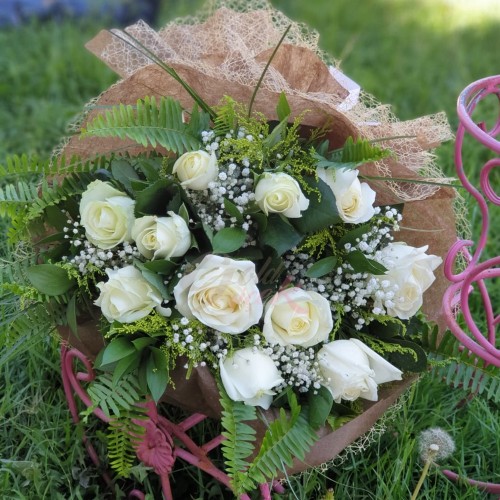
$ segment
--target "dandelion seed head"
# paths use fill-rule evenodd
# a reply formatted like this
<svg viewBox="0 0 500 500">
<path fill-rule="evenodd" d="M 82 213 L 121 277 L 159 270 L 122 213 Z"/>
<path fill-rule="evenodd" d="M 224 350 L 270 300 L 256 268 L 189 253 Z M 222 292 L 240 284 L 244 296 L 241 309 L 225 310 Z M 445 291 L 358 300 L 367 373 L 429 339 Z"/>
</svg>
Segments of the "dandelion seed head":
<svg viewBox="0 0 500 500">
<path fill-rule="evenodd" d="M 428 429 L 422 432 L 419 437 L 419 451 L 421 459 L 425 462 L 430 459 L 437 461 L 445 459 L 455 451 L 455 444 L 452 437 L 447 432 L 440 428 L 437 427 Z"/>
</svg>

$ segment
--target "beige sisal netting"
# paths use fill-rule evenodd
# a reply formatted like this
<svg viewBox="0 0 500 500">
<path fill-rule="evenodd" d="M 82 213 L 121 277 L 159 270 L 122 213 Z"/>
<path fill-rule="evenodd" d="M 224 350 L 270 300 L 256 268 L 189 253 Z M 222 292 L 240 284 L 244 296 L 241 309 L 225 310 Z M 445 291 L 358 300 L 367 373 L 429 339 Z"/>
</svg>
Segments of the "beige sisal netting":
<svg viewBox="0 0 500 500">
<path fill-rule="evenodd" d="M 343 114 L 356 127 L 358 134 L 369 139 L 394 138 L 383 143 L 395 152 L 400 165 L 424 177 L 443 183 L 443 173 L 435 166 L 434 155 L 429 151 L 452 136 L 444 112 L 405 122 L 396 121 L 388 106 L 379 104 L 373 97 L 363 93 L 356 99 L 351 99 L 350 90 L 339 74 L 337 66 L 318 46 L 319 35 L 303 24 L 294 22 L 275 9 L 266 1 L 216 0 L 208 3 L 198 17 L 176 19 L 157 32 L 141 20 L 125 30 L 163 61 L 196 69 L 201 77 L 205 75 L 254 88 L 257 83 L 270 56 L 288 26 L 291 26 L 284 42 L 283 50 L 276 55 L 281 72 L 272 64 L 266 74 L 261 87 L 275 93 L 284 92 L 289 96 L 303 97 L 312 102 L 320 103 Z M 99 46 L 99 57 L 122 77 L 126 78 L 152 63 L 150 58 L 134 47 L 134 42 L 128 43 L 117 37 L 109 36 L 105 44 Z M 311 51 L 329 66 L 330 74 L 312 75 L 306 86 L 303 79 L 286 72 L 287 64 L 279 64 L 279 57 L 287 58 L 286 45 L 305 49 L 302 56 L 309 59 Z M 424 184 L 391 182 L 388 187 L 402 201 L 425 199 L 437 191 L 438 187 Z M 379 162 L 376 166 L 378 175 L 388 176 L 394 169 L 386 162 Z M 289 70 L 296 70 L 295 66 L 289 65 Z"/>
</svg>

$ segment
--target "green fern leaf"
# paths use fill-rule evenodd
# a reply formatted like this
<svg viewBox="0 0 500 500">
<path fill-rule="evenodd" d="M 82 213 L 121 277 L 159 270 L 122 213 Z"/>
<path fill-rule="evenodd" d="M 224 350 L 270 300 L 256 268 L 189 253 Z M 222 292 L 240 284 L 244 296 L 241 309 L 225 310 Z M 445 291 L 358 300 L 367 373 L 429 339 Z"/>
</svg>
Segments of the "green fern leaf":
<svg viewBox="0 0 500 500">
<path fill-rule="evenodd" d="M 247 405 L 241 402 L 236 402 L 231 400 L 221 385 L 219 385 L 219 389 L 221 397 L 220 401 L 223 409 L 221 423 L 224 430 L 221 434 L 226 438 L 223 442 L 221 447 L 225 459 L 226 471 L 231 479 L 231 485 L 235 493 L 246 491 L 253 488 L 253 483 L 248 484 L 244 472 L 248 469 L 249 464 L 246 460 L 253 452 L 256 431 L 244 421 L 252 421 L 256 419 L 256 414 L 255 407 Z"/>
<path fill-rule="evenodd" d="M 461 350 L 459 341 L 451 332 L 447 331 L 439 343 L 437 328 L 430 331 L 424 332 L 422 339 L 423 346 L 429 353 L 429 359 L 431 363 L 431 371 L 432 375 L 443 381 L 451 387 L 456 388 L 460 387 L 471 394 L 479 394 L 494 402 L 500 402 L 500 368 L 492 365 L 488 365 L 484 360 L 465 349 Z"/>
<path fill-rule="evenodd" d="M 244 111 L 242 107 L 238 108 L 238 104 L 231 98 L 225 95 L 223 103 L 216 108 L 217 115 L 214 121 L 214 130 L 217 135 L 224 135 L 230 132 L 231 130 L 236 131 L 238 126 L 238 118 Z"/>
<path fill-rule="evenodd" d="M 381 148 L 365 139 L 359 138 L 355 141 L 351 136 L 346 141 L 342 149 L 342 163 L 355 163 L 359 164 L 369 162 L 380 160 L 386 157 L 390 154 L 390 150 Z"/>
<path fill-rule="evenodd" d="M 158 104 L 154 96 L 138 100 L 136 106 L 126 105 L 121 104 L 113 107 L 97 117 L 82 130 L 82 136 L 118 137 L 122 139 L 129 138 L 145 147 L 149 145 L 153 147 L 159 145 L 178 154 L 191 150 L 198 150 L 201 146 L 198 126 L 203 122 L 197 118 L 192 124 L 183 122 L 183 110 L 179 102 L 169 97 L 162 97 Z"/>
<path fill-rule="evenodd" d="M 111 373 L 105 373 L 96 378 L 88 388 L 87 391 L 94 405 L 101 407 L 108 418 L 117 417 L 121 417 L 123 413 L 129 415 L 136 414 L 139 419 L 144 413 L 144 409 L 138 405 L 145 402 L 144 398 L 140 396 L 139 384 L 136 378 L 133 374 L 129 374 L 123 377 L 114 383 Z"/>
<path fill-rule="evenodd" d="M 111 373 L 100 374 L 90 385 L 87 391 L 94 406 L 101 408 L 106 415 L 110 419 L 107 440 L 109 461 L 112 468 L 122 477 L 127 477 L 136 460 L 135 448 L 144 431 L 144 427 L 138 425 L 137 420 L 147 419 L 147 410 L 144 404 L 146 399 L 140 396 L 139 382 L 133 374 L 127 374 L 114 383 Z"/>
<path fill-rule="evenodd" d="M 55 206 L 64 201 L 84 192 L 91 179 L 89 175 L 85 174 L 64 177 L 62 180 L 54 179 L 50 181 L 43 179 L 39 188 L 35 188 L 32 184 L 29 191 L 24 191 L 25 198 L 30 197 L 30 201 L 18 202 L 20 208 L 11 214 L 11 226 L 8 231 L 8 238 L 10 242 L 16 242 L 28 234 L 30 228 L 37 219 L 42 216 L 44 212 L 48 207 Z M 0 206 L 1 204 L 1 192 L 0 194 Z"/>
<path fill-rule="evenodd" d="M 12 177 L 18 179 L 21 177 L 28 177 L 35 178 L 40 175 L 49 177 L 53 176 L 92 172 L 99 169 L 106 168 L 110 160 L 103 157 L 97 157 L 93 159 L 82 160 L 75 155 L 68 159 L 63 156 L 56 159 L 41 159 L 35 155 L 29 156 L 24 154 L 20 156 L 14 155 L 7 157 L 5 161 L 5 165 L 0 165 L 0 178 L 5 179 Z"/>
<path fill-rule="evenodd" d="M 112 469 L 116 471 L 119 477 L 128 477 L 131 469 L 135 463 L 136 459 L 135 449 L 135 445 L 139 437 L 137 433 L 144 429 L 135 424 L 130 420 L 123 420 L 113 419 L 108 426 L 107 443 L 109 461 Z"/>
<path fill-rule="evenodd" d="M 295 395 L 291 393 L 289 400 L 291 407 L 289 414 L 280 408 L 280 416 L 270 424 L 265 434 L 258 454 L 253 461 L 247 473 L 249 478 L 256 483 L 260 483 L 275 476 L 277 471 L 285 472 L 287 467 L 291 466 L 294 458 L 303 460 L 305 456 L 318 437 L 310 425 L 306 416 L 297 403 Z"/>
<path fill-rule="evenodd" d="M 36 186 L 32 183 L 24 181 L 18 181 L 17 183 L 7 184 L 0 188 L 0 217 L 6 217 L 13 218 L 21 212 L 25 212 L 30 205 L 36 200 L 38 199 L 38 191 Z"/>
<path fill-rule="evenodd" d="M 380 147 L 365 139 L 359 138 L 355 140 L 351 137 L 349 137 L 342 148 L 332 151 L 327 158 L 315 153 L 314 157 L 318 159 L 318 166 L 326 168 L 349 169 L 353 169 L 365 163 L 377 161 L 384 159 L 391 155 L 391 151 Z"/>
<path fill-rule="evenodd" d="M 5 165 L 0 165 L 0 176 L 3 178 L 10 176 L 21 176 L 29 174 L 31 175 L 45 173 L 50 164 L 50 160 L 42 160 L 36 156 L 21 155 L 23 156 L 13 155 L 6 158 Z"/>
</svg>

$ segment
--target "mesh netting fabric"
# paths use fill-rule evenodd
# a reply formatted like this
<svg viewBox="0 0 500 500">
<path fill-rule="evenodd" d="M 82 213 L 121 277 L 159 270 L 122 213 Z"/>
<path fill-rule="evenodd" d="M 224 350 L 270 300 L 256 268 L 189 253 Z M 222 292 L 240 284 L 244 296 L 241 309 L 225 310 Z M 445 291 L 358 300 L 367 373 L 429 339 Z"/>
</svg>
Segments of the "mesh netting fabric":
<svg viewBox="0 0 500 500">
<path fill-rule="evenodd" d="M 195 69 L 198 73 L 251 87 L 255 87 L 271 54 L 288 26 L 291 26 L 283 43 L 302 48 L 319 57 L 331 68 L 337 69 L 338 64 L 318 47 L 319 34 L 301 23 L 294 22 L 275 9 L 265 0 L 242 1 L 238 0 L 213 0 L 208 2 L 198 16 L 176 19 L 157 32 L 141 20 L 125 30 L 166 64 L 180 64 Z M 370 139 L 394 138 L 383 143 L 395 152 L 399 164 L 410 172 L 436 182 L 448 182 L 436 164 L 432 149 L 452 136 L 444 112 L 404 122 L 398 121 L 387 105 L 381 105 L 371 96 L 362 92 L 359 98 L 346 107 L 346 89 L 332 71 L 331 81 L 326 89 L 305 89 L 295 85 L 293 79 L 281 73 L 271 65 L 262 82 L 262 89 L 305 97 L 310 101 L 325 104 L 333 110 L 340 111 L 356 128 L 360 136 Z M 127 42 L 117 37 L 111 37 L 99 56 L 122 77 L 126 78 L 152 63 L 150 59 L 132 39 Z M 434 194 L 440 187 L 426 184 L 389 182 L 388 188 L 402 201 L 424 199 Z M 377 175 L 385 176 L 394 175 L 390 162 L 382 161 L 375 165 Z M 226 93 L 230 94 L 230 84 Z"/>
</svg>

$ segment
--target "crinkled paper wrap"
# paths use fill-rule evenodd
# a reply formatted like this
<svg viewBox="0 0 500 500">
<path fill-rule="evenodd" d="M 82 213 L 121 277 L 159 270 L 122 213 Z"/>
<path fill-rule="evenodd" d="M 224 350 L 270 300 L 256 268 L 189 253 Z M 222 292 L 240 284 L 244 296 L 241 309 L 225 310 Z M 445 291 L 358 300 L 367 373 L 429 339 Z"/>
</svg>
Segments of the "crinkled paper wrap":
<svg viewBox="0 0 500 500">
<path fill-rule="evenodd" d="M 292 111 L 292 119 L 304 112 L 303 126 L 318 127 L 328 122 L 331 128 L 328 138 L 332 147 L 340 147 L 349 136 L 372 139 L 393 138 L 385 142 L 396 154 L 390 159 L 363 167 L 362 172 L 369 175 L 416 178 L 420 175 L 440 181 L 443 174 L 435 167 L 432 149 L 451 136 L 445 117 L 441 114 L 404 122 L 396 121 L 388 106 L 379 105 L 371 97 L 361 94 L 358 87 L 335 68 L 324 63 L 317 47 L 317 35 L 305 32 L 303 25 L 292 23 L 290 34 L 278 51 L 255 99 L 254 110 L 276 120 L 275 108 L 281 91 L 285 91 Z M 199 22 L 174 21 L 158 33 L 141 22 L 128 29 L 135 37 L 167 63 L 211 106 L 217 105 L 226 94 L 243 103 L 248 103 L 264 67 L 289 21 L 265 2 L 259 2 L 260 9 L 251 11 L 247 3 L 236 2 L 240 6 L 238 12 L 224 7 Z M 405 202 L 402 229 L 395 237 L 414 246 L 429 245 L 429 253 L 443 256 L 456 240 L 455 219 L 453 207 L 454 191 L 450 188 L 411 183 L 375 182 L 379 205 Z M 108 107 L 119 103 L 132 104 L 146 96 L 170 96 L 179 100 L 187 110 L 194 104 L 186 91 L 165 72 L 127 44 L 107 32 L 102 32 L 86 46 L 124 78 L 102 94 L 87 110 L 82 126 Z M 415 378 L 410 378 L 381 389 L 379 402 L 366 404 L 366 412 L 332 433 L 326 427 L 320 430 L 321 438 L 308 455 L 304 463 L 294 465 L 289 472 L 293 473 L 328 461 L 372 427 L 376 421 L 396 400 Z M 217 386 L 208 368 L 196 368 L 188 381 L 181 363 L 171 375 L 176 386 L 167 390 L 163 400 L 189 411 L 197 411 L 216 418 L 220 416 Z M 66 156 L 74 154 L 87 158 L 109 153 L 137 154 L 146 150 L 128 140 L 95 137 L 81 138 L 75 136 L 69 140 L 63 151 Z M 439 268 L 436 281 L 425 295 L 423 308 L 428 318 L 444 328 L 441 306 L 442 296 L 448 284 Z M 103 343 L 94 323 L 79 326 L 80 341 L 63 329 L 62 336 L 93 359 Z"/>
<path fill-rule="evenodd" d="M 358 438 L 369 431 L 377 420 L 392 406 L 403 393 L 416 380 L 416 376 L 410 376 L 400 382 L 396 382 L 379 390 L 379 400 L 374 403 L 363 400 L 364 412 L 338 429 L 332 432 L 328 426 L 322 427 L 318 432 L 319 439 L 308 453 L 303 461 L 295 460 L 292 466 L 287 469 L 288 474 L 294 474 L 330 461 Z M 204 414 L 212 418 L 220 419 L 222 409 L 220 405 L 218 389 L 214 378 L 207 367 L 199 367 L 193 370 L 189 380 L 186 376 L 187 370 L 183 367 L 185 360 L 180 359 L 176 368 L 169 373 L 174 386 L 168 388 L 161 401 L 178 407 L 188 412 Z M 59 327 L 59 331 L 63 339 L 84 354 L 93 361 L 104 344 L 94 320 L 78 325 L 78 338 L 66 327 Z M 249 422 L 257 430 L 257 442 L 264 435 L 266 428 L 264 421 Z M 262 412 L 267 422 L 272 421 L 277 415 L 276 410 L 271 409 Z"/>
</svg>

